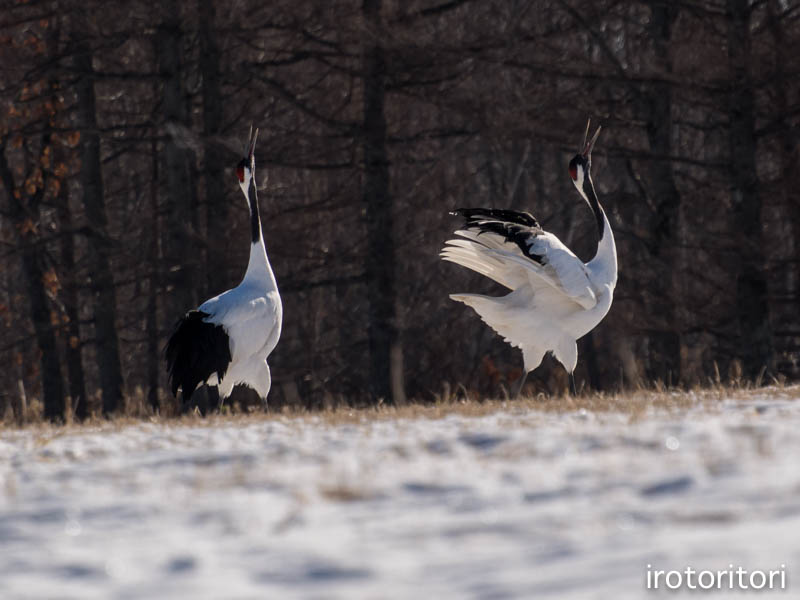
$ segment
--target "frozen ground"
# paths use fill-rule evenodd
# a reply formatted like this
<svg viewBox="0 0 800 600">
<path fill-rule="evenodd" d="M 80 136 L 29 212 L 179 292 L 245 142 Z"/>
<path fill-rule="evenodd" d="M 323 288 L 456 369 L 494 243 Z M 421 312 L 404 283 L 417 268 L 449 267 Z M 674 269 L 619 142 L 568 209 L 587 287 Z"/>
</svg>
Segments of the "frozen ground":
<svg viewBox="0 0 800 600">
<path fill-rule="evenodd" d="M 546 598 L 551 599 L 677 597 L 644 589 L 647 563 L 658 569 L 725 569 L 731 564 L 749 569 L 776 569 L 786 564 L 788 591 L 759 593 L 757 597 L 795 597 L 800 586 L 800 389 L 775 390 L 682 411 L 655 411 L 632 421 L 629 416 L 586 411 L 558 414 L 529 410 L 475 417 L 453 415 L 442 419 L 374 420 L 357 425 L 288 418 L 191 426 L 141 424 L 102 430 L 0 431 L 0 598 L 226 598 Z M 745 595 L 715 592 L 714 599 Z"/>
</svg>

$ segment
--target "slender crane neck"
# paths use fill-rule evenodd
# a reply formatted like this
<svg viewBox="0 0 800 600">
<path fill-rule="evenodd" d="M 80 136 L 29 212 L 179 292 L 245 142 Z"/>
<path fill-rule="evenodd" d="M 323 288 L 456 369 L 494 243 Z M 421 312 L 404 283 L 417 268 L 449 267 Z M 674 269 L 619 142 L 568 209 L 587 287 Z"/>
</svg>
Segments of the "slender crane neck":
<svg viewBox="0 0 800 600">
<path fill-rule="evenodd" d="M 253 175 L 250 179 L 246 194 L 250 214 L 251 230 L 251 244 L 257 244 L 260 240 L 263 246 L 263 238 L 261 224 L 255 176 Z"/>
<path fill-rule="evenodd" d="M 581 190 L 595 216 L 599 236 L 597 248 L 594 258 L 589 263 L 591 270 L 599 275 L 601 281 L 611 285 L 612 289 L 616 285 L 617 277 L 617 256 L 614 236 L 608 218 L 597 197 L 591 177 L 588 173 L 584 180 Z"/>
<path fill-rule="evenodd" d="M 248 266 L 243 281 L 250 281 L 265 285 L 273 290 L 278 288 L 266 252 L 261 224 L 255 177 L 254 175 L 250 180 L 246 195 L 250 212 L 251 236 L 251 246 Z"/>
<path fill-rule="evenodd" d="M 602 241 L 605 234 L 605 227 L 607 224 L 604 211 L 598 200 L 590 174 L 587 171 L 581 190 L 582 194 L 588 203 L 595 216 L 598 231 L 599 241 Z"/>
</svg>

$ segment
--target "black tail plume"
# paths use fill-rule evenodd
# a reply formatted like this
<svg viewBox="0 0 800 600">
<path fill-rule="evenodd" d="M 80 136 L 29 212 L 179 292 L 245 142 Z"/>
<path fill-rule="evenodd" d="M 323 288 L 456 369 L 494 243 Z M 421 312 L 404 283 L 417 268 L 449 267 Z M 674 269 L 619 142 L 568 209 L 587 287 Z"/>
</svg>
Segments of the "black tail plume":
<svg viewBox="0 0 800 600">
<path fill-rule="evenodd" d="M 178 389 L 182 389 L 184 403 L 188 402 L 198 385 L 204 382 L 213 374 L 217 374 L 218 380 L 223 378 L 232 359 L 229 338 L 223 327 L 203 320 L 211 315 L 201 311 L 192 310 L 179 320 L 164 350 L 171 392 L 176 397 Z"/>
</svg>

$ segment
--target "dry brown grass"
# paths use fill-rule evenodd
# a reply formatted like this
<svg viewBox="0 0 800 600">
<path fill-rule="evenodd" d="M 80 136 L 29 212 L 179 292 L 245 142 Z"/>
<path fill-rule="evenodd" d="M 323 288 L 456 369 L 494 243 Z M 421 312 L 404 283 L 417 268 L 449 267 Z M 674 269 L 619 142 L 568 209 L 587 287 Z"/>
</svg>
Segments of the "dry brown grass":
<svg viewBox="0 0 800 600">
<path fill-rule="evenodd" d="M 351 485 L 340 481 L 339 483 L 319 486 L 319 491 L 322 496 L 330 500 L 337 502 L 356 502 L 373 498 L 375 494 L 363 487 Z"/>
<path fill-rule="evenodd" d="M 278 420 L 285 422 L 297 422 L 313 419 L 329 424 L 358 424 L 377 420 L 440 419 L 450 415 L 477 417 L 502 412 L 520 416 L 533 413 L 565 413 L 583 410 L 596 413 L 617 413 L 626 415 L 632 420 L 641 419 L 652 411 L 679 413 L 698 405 L 712 411 L 724 399 L 742 400 L 767 395 L 800 400 L 800 385 L 781 385 L 762 388 L 720 386 L 690 390 L 634 390 L 618 393 L 588 393 L 577 396 L 548 396 L 522 397 L 516 400 L 502 399 L 476 399 L 464 394 L 430 403 L 411 403 L 397 407 L 384 404 L 375 407 L 359 408 L 337 406 L 314 410 L 298 407 L 284 406 L 279 410 L 232 413 L 227 410 L 204 417 L 196 413 L 177 417 L 153 415 L 118 416 L 110 419 L 94 417 L 81 424 L 53 425 L 38 419 L 24 424 L 26 429 L 39 430 L 48 439 L 76 429 L 114 431 L 133 425 L 148 423 L 176 426 L 213 427 L 224 424 L 244 424 Z M 0 424 L 0 429 L 8 430 L 18 428 L 9 414 Z"/>
</svg>

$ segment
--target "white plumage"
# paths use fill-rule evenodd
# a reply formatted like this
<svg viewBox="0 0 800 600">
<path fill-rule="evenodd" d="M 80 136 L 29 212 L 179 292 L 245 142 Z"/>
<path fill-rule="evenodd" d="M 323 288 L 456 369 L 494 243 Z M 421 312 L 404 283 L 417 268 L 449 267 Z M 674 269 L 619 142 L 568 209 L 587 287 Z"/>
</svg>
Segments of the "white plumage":
<svg viewBox="0 0 800 600">
<path fill-rule="evenodd" d="M 207 384 L 218 386 L 221 398 L 227 398 L 236 384 L 243 384 L 253 388 L 265 401 L 271 386 L 271 377 L 267 359 L 276 346 L 280 337 L 282 321 L 282 302 L 268 263 L 265 259 L 264 264 L 270 277 L 258 277 L 258 270 L 249 270 L 240 285 L 203 303 L 198 310 L 208 314 L 204 322 L 221 325 L 228 335 L 231 358 L 226 374 L 220 381 L 216 372 L 208 377 Z M 251 249 L 251 264 L 253 263 L 252 256 L 258 249 L 255 243 Z"/>
<path fill-rule="evenodd" d="M 454 294 L 449 297 L 473 308 L 483 320 L 508 342 L 523 351 L 525 374 L 539 366 L 546 352 L 551 352 L 572 376 L 578 357 L 576 341 L 595 327 L 609 311 L 617 278 L 617 257 L 613 234 L 608 219 L 598 201 L 590 175 L 592 148 L 601 129 L 588 141 L 588 123 L 582 152 L 571 160 L 569 170 L 574 184 L 595 215 L 599 238 L 596 256 L 585 264 L 554 235 L 544 231 L 530 214 L 516 211 L 491 209 L 460 209 L 455 212 L 467 218 L 464 228 L 455 232 L 459 238 L 449 240 L 441 253 L 443 259 L 466 267 L 492 279 L 511 290 L 509 294 L 499 297 L 471 294 Z"/>
<path fill-rule="evenodd" d="M 236 287 L 208 300 L 180 320 L 168 343 L 166 351 L 170 379 L 173 395 L 180 386 L 186 404 L 195 389 L 203 383 L 218 387 L 220 398 L 227 398 L 236 384 L 249 385 L 265 402 L 271 386 L 271 377 L 267 359 L 278 343 L 282 324 L 282 304 L 275 278 L 266 254 L 260 220 L 255 176 L 254 149 L 258 131 L 250 135 L 248 156 L 239 163 L 237 171 L 240 186 L 247 200 L 250 211 L 251 248 L 248 266 L 242 282 Z"/>
</svg>

